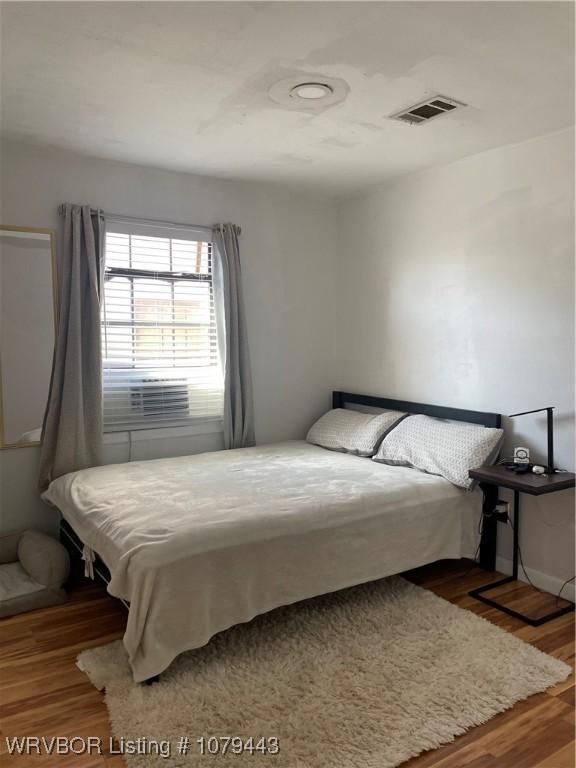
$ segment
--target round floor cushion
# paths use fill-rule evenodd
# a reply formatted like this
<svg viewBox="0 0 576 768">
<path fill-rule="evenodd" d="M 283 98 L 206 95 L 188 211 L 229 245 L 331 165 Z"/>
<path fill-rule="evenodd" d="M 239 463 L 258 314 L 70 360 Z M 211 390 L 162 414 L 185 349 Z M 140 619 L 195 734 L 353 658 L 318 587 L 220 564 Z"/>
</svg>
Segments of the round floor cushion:
<svg viewBox="0 0 576 768">
<path fill-rule="evenodd" d="M 26 531 L 21 535 L 18 545 L 18 558 L 22 567 L 35 581 L 44 586 L 58 589 L 62 587 L 68 577 L 70 564 L 68 553 L 59 541 L 37 531 Z"/>
</svg>

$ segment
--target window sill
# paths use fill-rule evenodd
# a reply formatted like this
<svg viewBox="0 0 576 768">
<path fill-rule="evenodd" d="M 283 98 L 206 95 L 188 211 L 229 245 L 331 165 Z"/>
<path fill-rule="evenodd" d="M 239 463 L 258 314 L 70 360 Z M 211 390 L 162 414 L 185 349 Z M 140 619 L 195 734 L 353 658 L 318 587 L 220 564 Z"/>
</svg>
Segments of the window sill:
<svg viewBox="0 0 576 768">
<path fill-rule="evenodd" d="M 103 435 L 103 445 L 123 444 L 127 442 L 130 434 L 132 443 L 141 442 L 147 442 L 158 439 L 182 438 L 192 436 L 206 434 L 221 434 L 223 431 L 223 422 L 219 419 L 206 420 L 184 426 L 170 427 L 164 427 L 142 430 L 135 430 L 130 433 L 128 431 L 108 432 Z"/>
</svg>

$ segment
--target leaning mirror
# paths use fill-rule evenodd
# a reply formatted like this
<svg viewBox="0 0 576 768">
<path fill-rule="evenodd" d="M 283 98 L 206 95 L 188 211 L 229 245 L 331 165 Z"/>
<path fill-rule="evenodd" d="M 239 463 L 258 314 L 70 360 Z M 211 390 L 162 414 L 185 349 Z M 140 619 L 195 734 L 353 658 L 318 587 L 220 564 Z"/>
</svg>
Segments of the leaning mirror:
<svg viewBox="0 0 576 768">
<path fill-rule="evenodd" d="M 0 226 L 0 448 L 22 447 L 39 444 L 43 416 L 48 394 L 55 334 L 55 234 L 49 229 Z"/>
</svg>

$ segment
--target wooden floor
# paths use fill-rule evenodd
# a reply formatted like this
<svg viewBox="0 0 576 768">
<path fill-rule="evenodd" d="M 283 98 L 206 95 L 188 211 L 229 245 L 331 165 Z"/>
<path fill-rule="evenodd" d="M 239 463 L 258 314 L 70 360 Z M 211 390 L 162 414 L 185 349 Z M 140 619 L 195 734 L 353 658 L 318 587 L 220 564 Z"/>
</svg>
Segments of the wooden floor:
<svg viewBox="0 0 576 768">
<path fill-rule="evenodd" d="M 75 666 L 75 658 L 81 650 L 103 644 L 121 637 L 126 618 L 125 610 L 99 587 L 90 585 L 75 590 L 67 604 L 0 621 L 0 765 L 5 766 L 50 766 L 82 768 L 121 768 L 124 759 L 109 754 L 86 756 L 14 756 L 7 753 L 5 737 L 21 736 L 99 736 L 109 743 L 109 725 L 103 697 Z M 534 696 L 442 748 L 421 755 L 405 764 L 408 768 L 574 768 L 574 678 L 573 674 L 568 680 L 545 693 Z M 462 562 L 443 562 L 411 572 L 407 577 L 464 608 L 472 610 L 542 650 L 567 662 L 574 664 L 574 614 L 569 614 L 535 629 L 467 597 L 467 591 L 492 579 L 494 575 Z M 555 604 L 555 600 L 518 583 L 506 587 L 507 595 L 525 610 L 537 612 Z"/>
</svg>

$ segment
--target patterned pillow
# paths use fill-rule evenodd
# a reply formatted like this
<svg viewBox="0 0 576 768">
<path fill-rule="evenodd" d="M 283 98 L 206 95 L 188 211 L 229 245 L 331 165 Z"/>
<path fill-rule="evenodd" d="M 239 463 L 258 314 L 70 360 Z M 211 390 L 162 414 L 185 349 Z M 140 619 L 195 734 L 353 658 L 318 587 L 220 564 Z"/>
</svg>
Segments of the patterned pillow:
<svg viewBox="0 0 576 768">
<path fill-rule="evenodd" d="M 325 448 L 332 450 L 350 453 L 360 456 L 369 457 L 374 455 L 382 439 L 406 414 L 395 411 L 386 411 L 375 415 L 347 409 L 335 409 L 328 412 L 317 421 L 308 432 L 307 441 Z"/>
<path fill-rule="evenodd" d="M 403 420 L 383 441 L 373 460 L 387 464 L 410 466 L 428 473 L 441 475 L 458 487 L 470 488 L 474 482 L 468 476 L 469 470 L 495 460 L 503 438 L 503 430 L 464 423 L 449 422 L 422 415 L 413 415 Z"/>
</svg>

